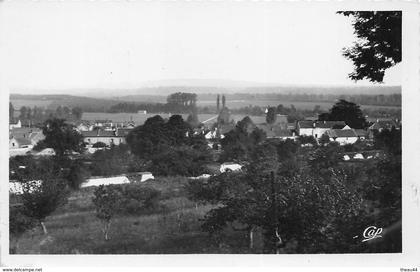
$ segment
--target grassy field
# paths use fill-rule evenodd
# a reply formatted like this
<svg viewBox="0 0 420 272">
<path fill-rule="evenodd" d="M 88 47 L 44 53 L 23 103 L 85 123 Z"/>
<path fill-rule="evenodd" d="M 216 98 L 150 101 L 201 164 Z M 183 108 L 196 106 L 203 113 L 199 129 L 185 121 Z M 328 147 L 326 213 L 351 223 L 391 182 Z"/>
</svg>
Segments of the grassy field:
<svg viewBox="0 0 420 272">
<path fill-rule="evenodd" d="M 154 187 L 162 192 L 161 204 L 166 208 L 159 212 L 145 215 L 132 216 L 122 215 L 114 218 L 111 225 L 110 235 L 111 239 L 106 242 L 103 238 L 100 221 L 95 217 L 95 210 L 92 202 L 93 188 L 88 188 L 72 193 L 67 204 L 61 207 L 48 217 L 45 223 L 48 229 L 48 235 L 44 235 L 40 227 L 35 228 L 22 235 L 18 242 L 17 254 L 171 254 L 194 253 L 258 253 L 258 246 L 251 252 L 247 247 L 248 238 L 246 232 L 239 232 L 228 229 L 219 236 L 213 238 L 207 233 L 201 231 L 202 217 L 214 206 L 208 205 L 199 205 L 187 199 L 184 186 L 187 182 L 186 178 L 159 178 L 154 181 L 142 183 L 137 186 Z"/>
<path fill-rule="evenodd" d="M 286 107 L 290 107 L 290 105 L 294 105 L 296 109 L 305 110 L 313 110 L 315 106 L 319 105 L 322 110 L 329 110 L 335 102 L 299 101 L 286 101 L 278 100 L 272 99 L 274 100 L 227 100 L 226 104 L 228 108 L 233 109 L 249 106 L 258 106 L 262 107 L 273 106 L 277 106 L 282 103 Z M 361 109 L 397 109 L 402 108 L 395 106 L 388 106 L 366 105 L 361 105 Z M 197 100 L 197 105 L 202 107 L 209 106 L 215 106 L 215 101 L 209 100 Z"/>
</svg>

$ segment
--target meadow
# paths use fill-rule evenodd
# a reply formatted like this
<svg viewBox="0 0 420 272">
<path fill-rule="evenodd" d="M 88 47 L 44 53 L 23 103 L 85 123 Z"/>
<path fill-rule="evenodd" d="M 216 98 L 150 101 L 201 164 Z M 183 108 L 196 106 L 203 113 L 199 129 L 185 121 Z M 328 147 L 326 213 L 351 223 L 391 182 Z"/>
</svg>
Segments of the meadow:
<svg viewBox="0 0 420 272">
<path fill-rule="evenodd" d="M 207 212 L 215 206 L 207 204 L 195 203 L 187 199 L 184 187 L 187 182 L 187 178 L 179 177 L 159 178 L 155 180 L 136 184 L 139 186 L 150 187 L 160 190 L 162 194 L 161 203 L 164 208 L 152 213 L 136 215 L 118 215 L 112 221 L 110 233 L 110 240 L 104 241 L 101 229 L 101 224 L 95 215 L 95 208 L 92 202 L 94 187 L 86 188 L 73 192 L 65 205 L 57 209 L 51 216 L 47 217 L 45 224 L 49 233 L 45 236 L 39 226 L 23 234 L 18 241 L 17 254 L 147 254 L 224 253 L 259 253 L 261 249 L 257 245 L 252 251 L 247 247 L 248 238 L 246 232 L 236 231 L 228 228 L 219 235 L 213 237 L 201 230 L 202 219 Z"/>
<path fill-rule="evenodd" d="M 326 111 L 330 109 L 335 102 L 305 101 L 298 101 L 274 100 L 276 99 L 270 100 L 249 100 L 243 99 L 245 100 L 227 100 L 227 107 L 231 109 L 235 109 L 250 106 L 257 106 L 264 107 L 273 106 L 277 106 L 281 104 L 286 107 L 290 107 L 290 105 L 294 105 L 296 109 L 305 110 L 313 110 L 315 106 L 320 106 L 320 109 Z M 362 109 L 399 109 L 402 107 L 392 106 L 365 105 L 360 105 Z M 215 107 L 215 102 L 211 100 L 197 100 L 197 105 L 201 107 Z"/>
</svg>

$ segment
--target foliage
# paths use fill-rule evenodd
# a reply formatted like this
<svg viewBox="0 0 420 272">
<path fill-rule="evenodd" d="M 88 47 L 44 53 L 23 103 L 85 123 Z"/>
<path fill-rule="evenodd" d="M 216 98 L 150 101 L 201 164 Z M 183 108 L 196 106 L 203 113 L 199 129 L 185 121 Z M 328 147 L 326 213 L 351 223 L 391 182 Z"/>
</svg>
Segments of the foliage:
<svg viewBox="0 0 420 272">
<path fill-rule="evenodd" d="M 92 200 L 96 208 L 96 216 L 102 221 L 103 225 L 102 229 L 104 236 L 104 240 L 109 240 L 108 232 L 110 228 L 111 220 L 118 210 L 121 197 L 117 186 L 110 185 L 106 186 L 100 185 L 94 192 L 94 197 Z"/>
<path fill-rule="evenodd" d="M 374 146 L 375 148 L 384 150 L 395 156 L 401 156 L 402 149 L 401 142 L 402 138 L 401 129 L 391 128 L 393 129 L 389 130 L 385 129 L 380 132 L 376 132 L 374 135 Z"/>
<path fill-rule="evenodd" d="M 354 251 L 357 243 L 350 238 L 338 246 L 333 243 L 343 236 L 341 228 L 350 222 L 357 222 L 356 218 L 362 214 L 361 199 L 355 192 L 347 188 L 347 176 L 343 173 L 329 168 L 329 174 L 324 177 L 304 171 L 294 172 L 289 175 L 279 174 L 279 162 L 288 160 L 293 157 L 298 148 L 290 143 L 277 147 L 272 143 L 265 143 L 252 154 L 252 161 L 243 173 L 236 173 L 224 174 L 210 178 L 207 182 L 201 183 L 201 188 L 197 185 L 190 184 L 188 189 L 194 200 L 208 201 L 219 205 L 206 215 L 203 229 L 211 233 L 216 232 L 235 222 L 246 226 L 245 229 L 249 231 L 257 226 L 262 228 L 266 237 L 265 244 L 266 252 L 271 253 L 279 251 L 279 246 L 297 241 L 298 245 L 295 253 L 336 252 L 349 252 Z M 353 237 L 355 229 L 348 229 L 349 233 L 344 234 L 345 237 Z M 290 153 L 281 158 L 277 155 L 288 149 Z"/>
<path fill-rule="evenodd" d="M 312 151 L 308 159 L 308 163 L 313 173 L 317 173 L 323 175 L 330 172 L 331 169 L 338 166 L 339 162 L 341 161 L 341 157 L 340 153 L 343 151 L 342 147 L 335 143 L 331 143 L 326 146 L 322 146 Z"/>
<path fill-rule="evenodd" d="M 45 235 L 47 232 L 46 228 L 43 222 L 46 217 L 56 210 L 60 206 L 66 203 L 68 194 L 67 183 L 65 180 L 51 176 L 43 178 L 40 184 L 37 180 L 23 182 L 23 193 L 21 197 L 25 212 L 27 216 L 35 219 L 42 224 Z"/>
<path fill-rule="evenodd" d="M 104 143 L 102 142 L 97 142 L 93 144 L 92 147 L 96 148 L 100 148 L 108 146 Z"/>
<path fill-rule="evenodd" d="M 225 124 L 229 124 L 231 121 L 231 114 L 230 110 L 226 107 L 223 107 L 220 111 L 218 115 L 217 122 L 217 124 L 221 125 Z"/>
<path fill-rule="evenodd" d="M 131 163 L 135 160 L 134 156 L 129 154 L 128 146 L 121 144 L 117 146 L 113 146 L 109 149 L 101 150 L 96 151 L 92 156 L 92 164 L 90 168 L 92 175 L 98 176 L 117 175 L 125 172 Z"/>
<path fill-rule="evenodd" d="M 14 121 L 14 112 L 15 110 L 11 102 L 9 102 L 9 123 L 15 122 Z"/>
<path fill-rule="evenodd" d="M 27 216 L 24 210 L 24 206 L 16 206 L 10 205 L 9 208 L 9 231 L 11 236 L 18 237 L 22 235 L 25 231 L 30 229 L 34 227 L 36 222 L 33 218 Z"/>
<path fill-rule="evenodd" d="M 24 183 L 35 180 L 42 180 L 45 178 L 54 178 L 66 181 L 68 187 L 75 190 L 79 188 L 80 184 L 83 183 L 88 175 L 87 170 L 79 160 L 72 160 L 66 157 L 56 157 L 58 156 L 35 158 L 32 156 L 18 156 L 9 158 L 9 170 L 13 173 L 9 178 Z"/>
<path fill-rule="evenodd" d="M 321 121 L 345 121 L 346 124 L 352 128 L 357 129 L 364 129 L 367 125 L 366 120 L 360 108 L 360 106 L 354 103 L 346 101 L 341 99 L 333 105 L 328 114 L 322 115 L 322 118 L 318 119 Z"/>
<path fill-rule="evenodd" d="M 197 109 L 195 106 L 191 111 L 191 112 L 188 116 L 186 122 L 192 127 L 197 127 L 199 124 Z"/>
<path fill-rule="evenodd" d="M 330 139 L 328 135 L 327 134 L 323 134 L 320 138 L 319 141 L 320 145 L 325 145 L 330 143 Z"/>
<path fill-rule="evenodd" d="M 167 97 L 167 103 L 169 104 L 173 104 L 187 106 L 195 106 L 197 98 L 197 95 L 194 93 L 186 93 L 179 92 L 171 94 Z"/>
<path fill-rule="evenodd" d="M 310 144 L 314 146 L 318 145 L 316 140 L 313 136 L 301 135 L 298 137 L 298 141 L 301 145 Z"/>
<path fill-rule="evenodd" d="M 402 57 L 401 53 L 402 41 L 402 11 L 340 11 L 345 16 L 350 16 L 354 19 L 352 23 L 357 40 L 352 47 L 345 48 L 342 54 L 353 62 L 355 70 L 348 76 L 354 80 L 358 80 L 367 79 L 373 82 L 382 82 L 386 69 L 391 67 L 400 62 Z"/>
<path fill-rule="evenodd" d="M 45 145 L 54 149 L 57 155 L 62 156 L 67 150 L 71 150 L 79 152 L 81 151 L 82 135 L 72 128 L 70 125 L 66 124 L 64 119 L 50 119 L 45 122 L 43 129 L 43 134 L 45 135 L 45 139 L 43 140 Z"/>
<path fill-rule="evenodd" d="M 268 124 L 272 124 L 275 123 L 275 122 L 277 118 L 277 109 L 274 107 L 268 107 L 266 117 L 266 121 Z"/>
<path fill-rule="evenodd" d="M 85 182 L 89 174 L 88 174 L 87 170 L 80 161 L 74 161 L 71 165 L 69 169 L 68 174 L 66 177 L 67 181 L 68 181 L 68 185 L 71 189 L 75 190 L 79 189 L 81 184 Z"/>
<path fill-rule="evenodd" d="M 260 129 L 255 126 L 252 121 L 249 117 L 245 117 L 245 118 L 238 122 L 234 129 L 225 134 L 225 136 L 220 142 L 222 146 L 223 152 L 220 159 L 222 161 L 245 161 L 249 160 L 250 153 L 255 149 L 259 143 L 263 141 L 266 137 L 265 133 Z"/>
<path fill-rule="evenodd" d="M 147 160 L 151 162 L 149 170 L 158 175 L 191 175 L 202 174 L 204 165 L 210 160 L 207 144 L 203 135 L 194 135 L 189 124 L 185 122 L 180 115 L 174 115 L 166 122 L 159 116 L 157 116 L 147 119 L 144 125 L 135 128 L 127 137 L 127 142 L 131 151 L 141 159 Z"/>
<path fill-rule="evenodd" d="M 129 184 L 118 188 L 121 190 L 121 197 L 119 205 L 119 209 L 122 213 L 133 214 L 142 214 L 155 212 L 161 207 L 159 202 L 161 197 L 161 192 L 156 189 L 148 187 L 140 186 L 137 184 Z"/>
</svg>

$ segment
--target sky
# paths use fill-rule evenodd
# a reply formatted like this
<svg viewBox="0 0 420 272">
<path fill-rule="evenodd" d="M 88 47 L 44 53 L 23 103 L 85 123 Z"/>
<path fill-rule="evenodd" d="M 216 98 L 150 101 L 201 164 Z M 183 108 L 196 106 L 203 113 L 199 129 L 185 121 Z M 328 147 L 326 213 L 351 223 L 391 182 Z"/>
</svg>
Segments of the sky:
<svg viewBox="0 0 420 272">
<path fill-rule="evenodd" d="M 12 92 L 23 88 L 28 92 L 44 89 L 64 90 L 70 88 L 136 88 L 147 82 L 178 79 L 220 79 L 275 84 L 355 85 L 347 76 L 352 70 L 352 63 L 341 55 L 342 47 L 351 45 L 355 39 L 350 19 L 338 14 L 331 8 L 316 8 L 312 5 L 304 8 L 277 2 L 190 2 L 70 1 L 59 2 L 43 1 L 23 1 L 0 2 L 0 46 L 6 68 L 3 76 Z M 385 85 L 401 85 L 401 69 L 398 65 L 388 71 L 385 77 Z M 367 82 L 358 82 L 364 85 L 372 84 Z"/>
</svg>

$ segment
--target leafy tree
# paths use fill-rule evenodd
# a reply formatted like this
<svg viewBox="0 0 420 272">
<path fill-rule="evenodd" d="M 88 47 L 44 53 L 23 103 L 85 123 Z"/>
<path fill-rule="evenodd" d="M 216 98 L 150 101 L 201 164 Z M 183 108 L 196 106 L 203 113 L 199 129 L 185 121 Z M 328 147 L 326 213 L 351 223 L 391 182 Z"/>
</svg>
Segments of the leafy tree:
<svg viewBox="0 0 420 272">
<path fill-rule="evenodd" d="M 199 172 L 204 170 L 204 166 L 210 159 L 207 144 L 203 135 L 193 135 L 190 125 L 184 121 L 180 115 L 174 115 L 166 122 L 159 115 L 148 119 L 143 126 L 136 127 L 127 137 L 127 142 L 132 152 L 137 156 L 142 159 L 150 161 L 149 170 L 161 175 L 188 175 L 203 174 Z"/>
<path fill-rule="evenodd" d="M 276 108 L 274 107 L 269 107 L 267 110 L 266 118 L 266 122 L 269 124 L 271 124 L 275 123 L 276 119 L 277 119 L 277 115 Z"/>
<path fill-rule="evenodd" d="M 195 200 L 207 201 L 218 205 L 207 213 L 204 220 L 203 229 L 211 233 L 216 233 L 228 226 L 234 228 L 239 223 L 248 234 L 249 246 L 252 247 L 252 234 L 256 227 L 263 229 L 265 239 L 264 248 L 266 253 L 310 253 L 333 252 L 358 252 L 360 243 L 351 238 L 361 231 L 356 225 L 364 221 L 362 201 L 358 194 L 347 187 L 347 177 L 344 173 L 331 169 L 328 176 L 314 175 L 309 171 L 303 170 L 288 176 L 278 174 L 281 166 L 278 162 L 285 161 L 288 156 L 279 160 L 278 151 L 274 144 L 263 144 L 252 154 L 252 161 L 243 173 L 225 173 L 211 178 L 206 182 L 201 184 L 201 188 L 192 186 L 190 193 Z"/>
<path fill-rule="evenodd" d="M 323 134 L 319 140 L 319 142 L 321 145 L 325 145 L 330 143 L 330 139 L 328 135 L 327 134 Z"/>
<path fill-rule="evenodd" d="M 362 129 L 366 127 L 367 123 L 365 118 L 360 108 L 360 106 L 354 103 L 346 101 L 341 99 L 333 105 L 328 114 L 329 115 L 318 116 L 326 118 L 331 121 L 343 121 L 352 128 L 358 129 Z M 319 119 L 322 121 L 324 120 Z"/>
<path fill-rule="evenodd" d="M 231 121 L 231 114 L 230 110 L 226 107 L 223 107 L 220 111 L 217 120 L 217 124 L 221 125 L 225 124 L 229 124 Z"/>
<path fill-rule="evenodd" d="M 339 13 L 353 18 L 353 24 L 354 32 L 358 40 L 350 47 L 343 49 L 343 55 L 352 61 L 355 68 L 354 72 L 350 73 L 349 77 L 354 80 L 358 80 L 367 79 L 373 82 L 382 82 L 386 69 L 391 67 L 400 62 L 402 57 L 401 53 L 402 41 L 402 11 L 340 11 Z"/>
<path fill-rule="evenodd" d="M 92 147 L 96 148 L 100 148 L 108 146 L 104 143 L 102 142 L 97 142 L 93 144 Z"/>
<path fill-rule="evenodd" d="M 139 126 L 133 129 L 128 135 L 126 139 L 129 146 L 132 152 L 141 158 L 147 158 L 154 154 L 158 153 L 166 149 L 169 141 L 166 129 L 165 122 L 161 116 L 157 115 L 147 119 L 143 126 Z"/>
<path fill-rule="evenodd" d="M 331 172 L 329 171 L 337 166 L 341 159 L 341 155 L 340 154 L 343 150 L 343 148 L 337 144 L 331 143 L 326 146 L 322 146 L 312 151 L 308 159 L 309 164 L 313 173 L 318 173 L 324 175 Z"/>
<path fill-rule="evenodd" d="M 78 151 L 77 152 L 81 151 L 82 145 L 82 135 L 75 130 L 62 119 L 50 119 L 45 122 L 43 129 L 43 133 L 45 136 L 44 142 L 45 146 L 50 147 L 54 149 L 57 155 L 61 156 L 68 150 Z"/>
<path fill-rule="evenodd" d="M 13 123 L 14 119 L 14 111 L 15 111 L 13 106 L 11 102 L 9 102 L 9 123 Z"/>
<path fill-rule="evenodd" d="M 119 205 L 119 209 L 122 213 L 131 214 L 141 214 L 154 212 L 158 211 L 161 206 L 159 202 L 161 197 L 161 191 L 153 188 L 141 186 L 137 184 L 129 184 L 118 187 L 121 192 L 121 199 Z"/>
<path fill-rule="evenodd" d="M 132 162 L 136 160 L 132 154 L 131 155 L 128 148 L 126 145 L 120 144 L 121 145 L 111 147 L 109 150 L 99 150 L 94 153 L 92 157 L 93 162 L 91 166 L 91 171 L 92 175 L 104 176 L 111 175 L 117 175 L 126 172 Z"/>
<path fill-rule="evenodd" d="M 174 147 L 168 148 L 165 152 L 161 152 L 151 157 L 151 165 L 149 169 L 154 173 L 158 175 L 169 176 L 174 176 L 178 175 L 183 176 L 196 176 L 201 174 L 206 171 L 205 166 L 210 160 L 210 155 L 206 152 L 200 151 L 193 148 L 189 146 L 183 146 L 179 147 Z"/>
<path fill-rule="evenodd" d="M 374 146 L 375 148 L 384 150 L 389 153 L 393 156 L 401 156 L 402 150 L 401 141 L 402 143 L 402 133 L 401 129 L 397 129 L 393 128 L 390 130 L 385 129 L 380 132 L 375 133 L 374 136 Z"/>
<path fill-rule="evenodd" d="M 260 129 L 255 126 L 252 121 L 249 117 L 245 117 L 245 118 L 238 122 L 234 129 L 227 133 L 226 133 L 224 138 L 220 141 L 222 146 L 223 152 L 220 159 L 222 161 L 228 161 L 232 160 L 239 161 L 245 161 L 249 160 L 249 156 L 261 141 L 262 142 L 266 137 L 265 133 Z"/>
<path fill-rule="evenodd" d="M 71 165 L 67 174 L 66 178 L 68 182 L 68 186 L 72 189 L 75 190 L 79 189 L 81 184 L 85 182 L 88 175 L 87 171 L 83 166 L 83 164 L 79 161 L 74 161 Z"/>
<path fill-rule="evenodd" d="M 188 116 L 186 122 L 192 127 L 197 127 L 199 124 L 200 123 L 198 119 L 198 115 L 196 107 L 194 107 L 191 112 Z"/>
<path fill-rule="evenodd" d="M 92 200 L 96 208 L 96 215 L 101 221 L 103 225 L 102 228 L 105 240 L 110 240 L 109 236 L 108 236 L 111 224 L 111 220 L 118 210 L 119 206 L 120 194 L 116 186 L 110 185 L 107 186 L 101 185 L 94 191 L 94 196 L 93 200 Z"/>
<path fill-rule="evenodd" d="M 185 93 L 177 92 L 179 93 L 174 93 L 169 95 L 167 98 L 167 103 L 169 104 L 173 104 L 185 106 L 195 106 L 197 98 L 197 95 L 193 93 Z"/>
<path fill-rule="evenodd" d="M 73 115 L 76 120 L 80 120 L 82 116 L 82 112 L 83 112 L 81 108 L 79 107 L 75 107 L 71 109 L 71 111 L 72 117 Z"/>
<path fill-rule="evenodd" d="M 298 138 L 299 143 L 303 145 L 307 144 L 311 144 L 315 146 L 317 145 L 317 141 L 316 140 L 313 136 L 302 135 L 301 134 Z"/>
<path fill-rule="evenodd" d="M 22 201 L 25 208 L 26 215 L 37 220 L 39 222 L 43 229 L 44 234 L 47 234 L 47 229 L 44 223 L 46 217 L 54 211 L 60 206 L 66 203 L 68 194 L 67 186 L 67 182 L 63 179 L 52 176 L 45 176 L 41 181 L 34 180 L 26 181 L 23 185 Z"/>
</svg>

